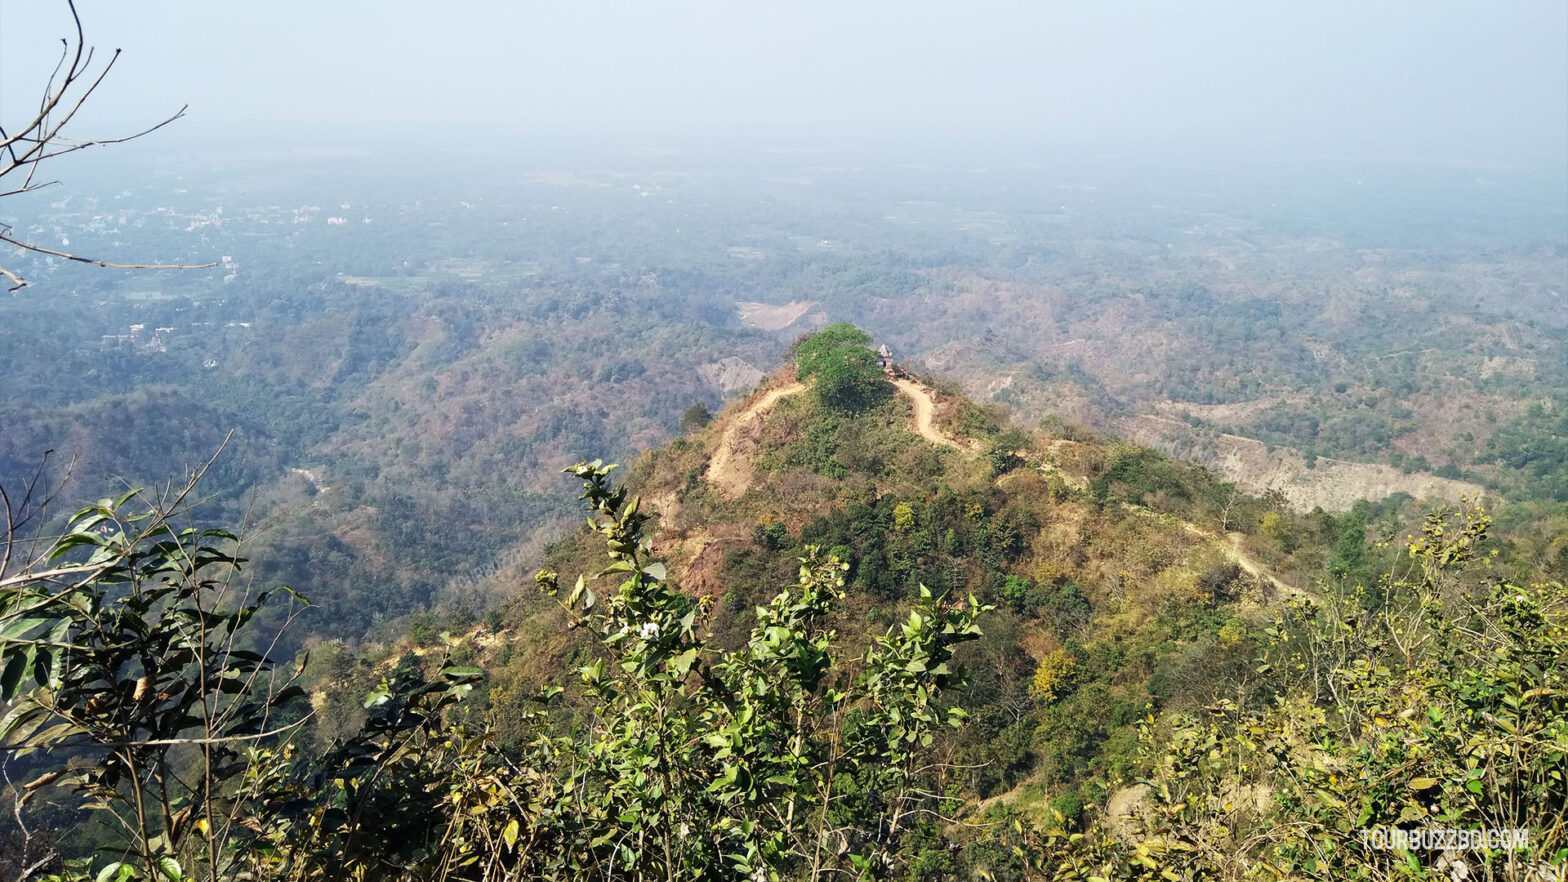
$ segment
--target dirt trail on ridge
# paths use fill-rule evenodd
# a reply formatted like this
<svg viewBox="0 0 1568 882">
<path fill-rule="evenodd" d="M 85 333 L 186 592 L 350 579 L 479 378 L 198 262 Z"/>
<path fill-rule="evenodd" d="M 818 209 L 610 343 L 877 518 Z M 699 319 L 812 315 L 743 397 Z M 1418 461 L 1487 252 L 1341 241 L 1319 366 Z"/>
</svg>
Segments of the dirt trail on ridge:
<svg viewBox="0 0 1568 882">
<path fill-rule="evenodd" d="M 1314 601 L 1319 600 L 1316 594 L 1301 587 L 1284 581 L 1272 572 L 1261 562 L 1248 553 L 1244 546 L 1245 534 L 1238 532 L 1230 532 L 1221 537 L 1192 523 L 1184 523 L 1183 527 L 1188 533 L 1210 540 L 1224 539 L 1223 549 L 1243 571 L 1255 578 L 1266 580 L 1274 585 L 1288 597 L 1305 597 Z"/>
<path fill-rule="evenodd" d="M 1229 548 L 1237 564 L 1246 572 L 1256 578 L 1269 580 L 1289 597 L 1304 597 L 1316 601 L 1321 601 L 1315 593 L 1284 581 L 1268 570 L 1265 566 L 1246 551 L 1243 544 L 1245 534 L 1238 532 L 1232 532 L 1227 534 Z"/>
<path fill-rule="evenodd" d="M 725 428 L 705 474 L 706 480 L 720 491 L 721 495 L 731 499 L 740 497 L 749 486 L 752 476 L 752 458 L 756 445 L 755 438 L 744 435 L 745 430 L 755 425 L 763 413 L 772 408 L 781 398 L 805 391 L 806 385 L 797 382 L 769 391 L 732 419 Z"/>
<path fill-rule="evenodd" d="M 782 398 L 804 392 L 808 387 L 799 381 L 768 391 L 729 420 L 724 429 L 705 473 L 705 479 L 727 499 L 739 498 L 749 487 L 753 476 L 752 460 L 757 444 L 754 430 L 762 416 Z M 930 392 L 926 387 L 905 378 L 893 378 L 889 381 L 912 402 L 914 414 L 914 431 L 932 444 L 966 450 L 968 446 L 942 433 L 934 424 L 935 404 Z"/>
<path fill-rule="evenodd" d="M 961 449 L 966 449 L 965 445 L 941 433 L 934 425 L 933 421 L 935 405 L 929 391 L 919 384 L 907 379 L 895 378 L 890 381 L 913 403 L 916 432 L 931 443 Z"/>
</svg>

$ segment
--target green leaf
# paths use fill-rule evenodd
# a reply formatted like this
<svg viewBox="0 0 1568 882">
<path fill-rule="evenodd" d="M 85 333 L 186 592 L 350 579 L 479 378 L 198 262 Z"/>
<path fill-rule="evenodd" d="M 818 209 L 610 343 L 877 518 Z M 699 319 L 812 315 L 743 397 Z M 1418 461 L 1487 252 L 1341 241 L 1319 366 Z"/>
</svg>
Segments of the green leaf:
<svg viewBox="0 0 1568 882">
<path fill-rule="evenodd" d="M 62 722 L 33 733 L 29 733 L 28 743 L 43 747 L 51 747 L 68 737 L 75 735 L 83 731 L 79 726 L 70 722 Z M 48 721 L 49 717 L 42 717 L 40 722 Z"/>
<path fill-rule="evenodd" d="M 512 819 L 504 827 L 502 833 L 502 838 L 508 848 L 515 848 L 516 842 L 519 832 L 519 823 L 516 819 Z"/>
<path fill-rule="evenodd" d="M 1440 782 L 1437 779 L 1429 777 L 1418 777 L 1409 782 L 1409 788 L 1414 791 L 1421 791 L 1429 789 L 1435 786 Z"/>
<path fill-rule="evenodd" d="M 122 862 L 115 862 L 107 865 L 95 876 L 95 882 L 124 882 L 135 878 L 135 870 L 133 866 Z"/>
<path fill-rule="evenodd" d="M 52 619 L 35 615 L 30 616 L 23 616 L 10 621 L 0 628 L 0 644 L 12 641 L 21 641 L 40 626 L 50 623 Z"/>
<path fill-rule="evenodd" d="M 172 857 L 165 856 L 156 859 L 156 866 L 161 876 L 172 882 L 180 882 L 186 878 L 178 862 Z"/>
<path fill-rule="evenodd" d="M 670 659 L 668 663 L 671 670 L 676 674 L 683 677 L 688 673 L 697 656 L 698 652 L 697 648 L 690 648 Z"/>
<path fill-rule="evenodd" d="M 30 665 L 32 653 L 30 645 L 27 650 L 13 648 L 6 656 L 4 668 L 0 673 L 0 701 L 8 702 L 15 698 L 24 674 Z"/>
<path fill-rule="evenodd" d="M 362 706 L 367 709 L 385 703 L 390 697 L 390 691 L 384 683 L 382 686 L 370 692 L 365 699 Z"/>
<path fill-rule="evenodd" d="M 35 703 L 22 703 L 12 708 L 0 722 L 0 743 L 25 743 L 32 734 L 49 719 L 47 712 Z"/>
</svg>

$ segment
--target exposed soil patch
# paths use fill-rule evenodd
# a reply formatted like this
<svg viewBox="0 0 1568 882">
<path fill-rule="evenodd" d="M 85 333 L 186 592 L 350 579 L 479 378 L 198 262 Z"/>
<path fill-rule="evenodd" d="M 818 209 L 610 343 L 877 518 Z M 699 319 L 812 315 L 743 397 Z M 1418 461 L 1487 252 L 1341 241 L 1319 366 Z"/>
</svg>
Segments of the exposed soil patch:
<svg viewBox="0 0 1568 882">
<path fill-rule="evenodd" d="M 767 392 L 729 420 L 722 433 L 705 475 L 706 480 L 726 498 L 739 498 L 749 487 L 753 473 L 753 459 L 759 444 L 760 417 L 782 398 L 805 391 L 806 386 L 798 381 Z"/>
<path fill-rule="evenodd" d="M 890 381 L 911 401 L 914 409 L 914 429 L 921 436 L 933 444 L 961 449 L 967 449 L 965 445 L 941 433 L 933 423 L 935 404 L 929 390 L 919 384 L 907 379 L 895 378 Z"/>
<path fill-rule="evenodd" d="M 794 301 L 781 305 L 775 305 L 756 302 L 737 302 L 737 309 L 740 320 L 751 327 L 772 332 L 780 331 L 793 324 L 818 304 L 814 301 Z"/>
<path fill-rule="evenodd" d="M 1479 485 L 1420 472 L 1407 474 L 1389 465 L 1351 462 L 1318 456 L 1311 468 L 1302 454 L 1287 446 L 1269 446 L 1255 439 L 1229 434 L 1199 436 L 1183 421 L 1150 415 L 1118 420 L 1114 428 L 1125 437 L 1211 468 L 1249 492 L 1260 493 L 1278 487 L 1293 507 L 1304 511 L 1320 505 L 1325 511 L 1346 511 L 1361 499 L 1376 501 L 1401 491 L 1419 500 L 1459 501 L 1461 497 L 1481 499 L 1487 491 Z"/>
</svg>

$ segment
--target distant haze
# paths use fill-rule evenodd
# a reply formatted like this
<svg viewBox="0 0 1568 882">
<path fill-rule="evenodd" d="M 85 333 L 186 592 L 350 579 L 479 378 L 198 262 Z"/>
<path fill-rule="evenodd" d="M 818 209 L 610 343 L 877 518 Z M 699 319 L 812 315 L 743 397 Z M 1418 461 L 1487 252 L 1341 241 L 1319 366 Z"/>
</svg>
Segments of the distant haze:
<svg viewBox="0 0 1568 882">
<path fill-rule="evenodd" d="M 430 3 L 323 0 L 233 4 L 184 0 L 82 0 L 89 44 L 126 52 L 86 120 L 102 135 L 190 104 L 192 117 L 165 141 L 262 131 L 304 146 L 370 126 L 410 153 L 456 129 L 473 136 L 611 139 L 644 146 L 692 146 L 706 142 L 834 148 L 929 143 L 1017 146 L 1024 149 L 1265 158 L 1335 157 L 1491 164 L 1568 163 L 1568 3 L 1534 2 L 1091 3 L 851 2 Z M 63 2 L 0 0 L 0 119 L 13 126 L 39 92 L 69 21 Z"/>
</svg>

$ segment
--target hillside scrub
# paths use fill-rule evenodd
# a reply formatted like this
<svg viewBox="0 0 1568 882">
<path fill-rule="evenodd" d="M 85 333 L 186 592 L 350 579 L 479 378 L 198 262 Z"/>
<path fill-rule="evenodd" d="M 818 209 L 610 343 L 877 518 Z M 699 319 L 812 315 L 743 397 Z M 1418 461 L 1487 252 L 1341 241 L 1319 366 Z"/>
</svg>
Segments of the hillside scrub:
<svg viewBox="0 0 1568 882">
<path fill-rule="evenodd" d="M 46 853 L 27 873 L 52 865 L 51 880 L 214 879 L 581 879 L 816 878 L 825 873 L 878 876 L 903 864 L 902 844 L 953 808 L 938 797 L 944 764 L 930 758 L 936 730 L 962 727 L 966 714 L 943 697 L 964 684 L 953 650 L 980 637 L 977 620 L 986 609 L 974 598 L 937 598 L 925 589 L 905 619 L 871 641 L 852 664 L 840 654 L 828 614 L 842 597 L 844 563 L 806 548 L 795 584 L 756 609 L 756 625 L 736 650 L 710 646 L 700 635 L 707 605 L 672 589 L 663 563 L 652 559 L 639 497 L 608 483 L 611 467 L 585 463 L 573 468 L 610 565 L 565 589 L 554 571 L 540 571 L 536 582 L 599 647 L 579 669 L 578 713 L 561 708 L 562 686 L 544 687 L 521 714 L 526 733 L 505 753 L 497 748 L 492 727 L 461 711 L 483 671 L 458 663 L 454 645 L 429 681 L 416 657 L 405 656 L 366 697 L 364 724 L 317 755 L 295 751 L 301 715 L 277 713 L 303 694 L 293 682 L 277 688 L 266 656 L 234 647 L 264 597 L 217 618 L 225 597 L 208 570 L 233 572 L 243 561 L 221 550 L 229 534 L 167 529 L 179 507 L 154 511 L 148 528 L 132 535 L 98 528 L 148 519 L 119 511 L 130 498 L 84 510 L 39 562 L 90 552 L 68 571 L 86 578 L 65 594 L 45 587 L 62 572 L 37 565 L 8 580 L 0 609 L 5 697 L 17 703 L 0 728 L 10 746 L 47 755 L 46 772 L 16 794 L 24 801 L 40 790 L 91 818 L 114 818 L 99 845 L 118 860 Z M 160 604 L 158 630 L 139 628 L 151 604 Z M 107 704 L 85 688 L 102 682 L 115 693 Z M 140 677 L 113 685 L 126 666 Z M 104 591 L 129 580 L 132 593 Z"/>
<path fill-rule="evenodd" d="M 1558 877 L 1568 857 L 1568 595 L 1561 582 L 1516 585 L 1487 572 L 1490 519 L 1482 510 L 1434 511 L 1407 545 L 1408 573 L 1380 578 L 1381 607 L 1368 614 L 1365 585 L 1333 595 L 1320 607 L 1293 602 L 1263 632 L 1255 668 L 1271 685 L 1271 696 L 1261 701 L 1225 697 L 1193 712 L 1148 718 L 1140 727 L 1143 801 L 1133 834 L 1124 821 L 1070 837 L 1060 826 L 1045 835 L 1039 865 L 1066 879 L 1252 878 L 1257 874 L 1306 879 L 1513 879 Z M 1457 852 L 1387 845 L 1394 831 L 1523 831 L 1517 841 Z"/>
<path fill-rule="evenodd" d="M 1406 857 L 1368 851 L 1359 830 L 1412 824 L 1528 826 L 1533 850 L 1470 861 L 1472 871 L 1561 859 L 1564 605 L 1549 520 L 1487 552 L 1492 522 L 1485 512 L 1431 513 L 1403 543 L 1392 539 L 1411 522 L 1409 500 L 1364 506 L 1344 516 L 1294 512 L 1140 448 L 1036 438 L 995 421 L 983 455 L 935 447 L 912 433 L 898 397 L 852 413 L 803 394 L 781 400 L 759 424 L 752 490 L 729 499 L 704 480 L 704 440 L 726 430 L 725 419 L 640 458 L 621 487 L 598 462 L 573 466 L 590 518 L 550 551 L 536 582 L 487 616 L 435 611 L 408 621 L 408 638 L 379 645 L 321 644 L 302 670 L 227 650 L 229 633 L 268 633 L 259 603 L 207 594 L 242 566 L 224 533 L 185 533 L 189 547 L 97 529 L 106 522 L 140 524 L 126 499 L 82 513 L 57 552 L 63 562 L 131 554 L 162 607 L 153 624 L 115 611 L 122 596 L 85 578 L 74 587 L 103 601 L 50 615 L 48 584 L 19 575 L 0 607 L 0 671 L 17 707 L 53 714 L 69 678 L 105 652 L 94 616 L 112 613 L 134 640 L 136 662 L 94 676 L 117 685 L 108 704 L 71 692 L 117 728 L 57 729 L 21 716 L 5 735 L 27 764 L 9 766 L 27 826 L 7 830 L 6 855 L 35 855 L 56 878 L 158 878 L 168 866 L 217 878 L 451 880 L 586 878 L 911 878 L 1246 878 L 1256 867 L 1305 878 L 1392 878 Z M 164 754 L 131 751 L 139 776 L 104 776 L 155 724 L 181 742 Z M 1312 589 L 1288 596 L 1235 561 L 1236 544 Z M 197 728 L 203 705 L 243 710 L 229 728 Z M 73 792 L 52 776 L 73 758 L 95 789 Z M 207 643 L 179 628 L 232 615 Z M 204 659 L 223 659 L 243 676 L 202 679 Z M 210 786 L 201 783 L 206 743 L 216 752 Z M 1128 803 L 1144 807 L 1137 827 L 1116 816 Z M 112 847 L 114 858 L 62 846 Z"/>
</svg>

